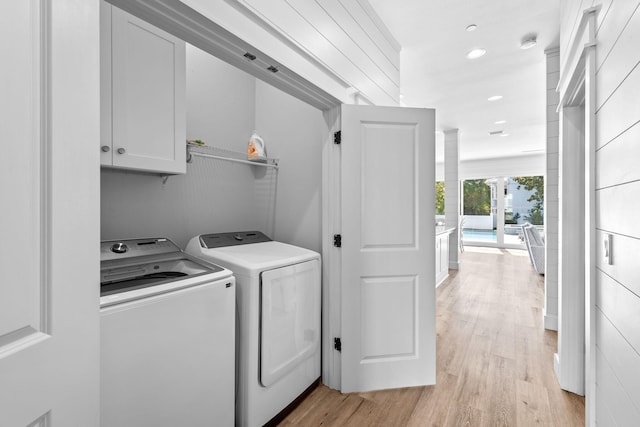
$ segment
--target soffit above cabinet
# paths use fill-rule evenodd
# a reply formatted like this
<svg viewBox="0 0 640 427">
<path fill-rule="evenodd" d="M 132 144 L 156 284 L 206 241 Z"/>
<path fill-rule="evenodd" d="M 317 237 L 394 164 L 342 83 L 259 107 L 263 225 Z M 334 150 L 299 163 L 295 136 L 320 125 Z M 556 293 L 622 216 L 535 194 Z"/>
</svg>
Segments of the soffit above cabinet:
<svg viewBox="0 0 640 427">
<path fill-rule="evenodd" d="M 173 0 L 110 0 L 111 3 L 163 29 L 232 65 L 322 110 L 341 104 L 357 102 L 357 96 L 367 103 L 383 105 L 397 105 L 399 97 L 399 47 L 390 36 L 373 30 L 383 24 L 371 19 L 361 27 L 356 25 L 355 17 L 346 12 L 341 15 L 342 40 L 353 37 L 356 41 L 345 47 L 340 40 L 327 37 L 328 26 L 322 27 L 320 21 L 327 24 L 331 11 L 341 10 L 347 4 L 350 9 L 359 8 L 362 16 L 374 12 L 369 8 L 363 8 L 364 0 L 360 0 L 355 4 L 321 1 L 312 8 L 323 13 L 308 19 L 300 14 L 309 12 L 295 9 L 287 1 L 270 2 L 269 7 L 278 10 L 288 10 L 299 17 L 290 29 L 288 22 L 269 21 L 267 16 L 247 2 L 235 0 L 185 0 L 181 2 Z M 313 35 L 313 39 L 326 41 L 315 45 L 309 44 L 310 38 L 297 40 L 301 28 Z M 366 32 L 370 41 L 361 45 L 360 40 L 364 40 Z M 348 32 L 356 30 L 360 32 L 356 37 Z M 364 66 L 362 60 L 366 56 L 371 57 Z M 376 53 L 367 52 L 376 46 Z M 352 20 L 351 27 L 345 22 Z M 378 59 L 383 65 L 377 65 Z"/>
</svg>

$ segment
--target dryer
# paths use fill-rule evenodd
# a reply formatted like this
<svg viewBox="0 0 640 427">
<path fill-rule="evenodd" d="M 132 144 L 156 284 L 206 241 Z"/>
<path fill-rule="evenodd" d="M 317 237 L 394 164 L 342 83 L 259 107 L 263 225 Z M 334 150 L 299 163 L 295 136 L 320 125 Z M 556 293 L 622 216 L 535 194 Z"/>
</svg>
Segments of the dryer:
<svg viewBox="0 0 640 427">
<path fill-rule="evenodd" d="M 261 232 L 251 231 L 199 235 L 190 240 L 185 250 L 189 254 L 232 270 L 236 279 L 236 292 L 238 311 L 236 417 L 236 426 L 261 426 L 270 421 L 299 397 L 316 385 L 321 374 L 321 267 L 320 255 L 313 251 L 280 242 L 273 241 Z"/>
</svg>

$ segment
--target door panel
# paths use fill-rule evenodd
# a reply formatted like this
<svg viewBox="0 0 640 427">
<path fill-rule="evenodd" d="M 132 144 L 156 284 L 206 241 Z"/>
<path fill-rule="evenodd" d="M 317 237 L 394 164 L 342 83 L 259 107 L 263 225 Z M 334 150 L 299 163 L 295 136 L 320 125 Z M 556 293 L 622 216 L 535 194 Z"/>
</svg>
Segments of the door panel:
<svg viewBox="0 0 640 427">
<path fill-rule="evenodd" d="M 33 22 L 30 15 L 39 13 L 40 7 L 36 1 L 26 1 L 7 9 L 4 2 L 0 16 L 0 27 L 12 33 L 1 38 L 3 56 L 9 54 L 8 66 L 2 67 L 2 99 L 3 123 L 2 127 L 3 153 L 0 159 L 0 192 L 3 196 L 0 225 L 4 244 L 0 246 L 0 273 L 2 278 L 0 288 L 0 348 L 8 349 L 12 345 L 40 332 L 44 324 L 43 309 L 48 304 L 41 291 L 48 284 L 41 280 L 43 239 L 41 233 L 41 225 L 43 220 L 42 189 L 44 184 L 41 172 L 40 159 L 43 148 L 40 136 L 40 96 L 41 84 L 39 72 L 40 62 L 39 56 L 41 24 L 37 21 Z M 30 255 L 16 257 L 15 254 Z"/>
<path fill-rule="evenodd" d="M 260 376 L 260 382 L 266 388 L 295 368 L 304 360 L 314 354 L 320 342 L 320 310 L 321 302 L 320 267 L 317 259 L 268 271 L 261 273 Z"/>
<path fill-rule="evenodd" d="M 415 192 L 418 187 L 416 180 L 415 162 L 417 149 L 413 126 L 406 124 L 390 124 L 362 123 L 362 130 L 366 145 L 361 157 L 362 173 L 362 249 L 414 248 L 416 243 L 416 213 L 414 203 L 416 196 Z M 391 180 L 385 170 L 394 170 L 394 176 Z M 389 146 L 389 141 L 395 139 L 392 150 Z"/>
<path fill-rule="evenodd" d="M 341 391 L 347 392 L 431 384 L 435 382 L 435 233 L 433 217 L 434 207 L 435 145 L 434 110 L 385 107 L 370 107 L 346 105 L 342 107 L 341 177 L 342 267 L 341 281 L 342 293 L 342 378 Z"/>
<path fill-rule="evenodd" d="M 417 344 L 416 339 L 417 325 L 417 276 L 398 277 L 374 277 L 362 278 L 361 285 L 362 315 L 361 331 L 362 341 L 362 363 L 380 362 L 383 358 L 391 361 L 403 358 L 417 358 Z"/>
<path fill-rule="evenodd" d="M 98 2 L 80 2 L 69 0 L 26 0 L 17 2 L 0 2 L 0 44 L 4 63 L 12 65 L 0 67 L 0 112 L 4 118 L 0 133 L 3 144 L 3 154 L 0 158 L 0 190 L 3 206 L 0 213 L 0 233 L 4 242 L 0 251 L 0 426 L 94 426 L 99 424 L 98 348 L 99 254 L 99 171 L 98 154 L 90 142 L 99 140 L 99 63 Z"/>
</svg>

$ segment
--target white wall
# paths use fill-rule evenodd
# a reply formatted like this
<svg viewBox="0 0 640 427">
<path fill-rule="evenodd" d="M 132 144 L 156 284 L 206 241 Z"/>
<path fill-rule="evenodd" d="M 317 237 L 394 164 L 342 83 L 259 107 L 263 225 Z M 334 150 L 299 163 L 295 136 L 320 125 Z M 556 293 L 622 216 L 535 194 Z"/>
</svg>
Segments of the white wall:
<svg viewBox="0 0 640 427">
<path fill-rule="evenodd" d="M 470 179 L 493 178 L 499 176 L 544 176 L 546 173 L 545 169 L 546 161 L 545 154 L 541 153 L 522 156 L 460 161 L 459 166 L 459 180 L 465 180 Z M 443 161 L 436 164 L 436 180 L 443 180 L 446 172 Z"/>
<path fill-rule="evenodd" d="M 464 228 L 482 230 L 494 230 L 494 217 L 493 213 L 488 215 L 465 215 Z"/>
<path fill-rule="evenodd" d="M 186 54 L 187 58 L 186 68 L 187 80 L 186 92 L 187 118 L 187 139 L 201 139 L 206 141 L 208 145 L 244 152 L 255 123 L 255 103 L 256 82 L 255 78 L 221 61 L 209 54 L 197 48 L 187 44 Z"/>
<path fill-rule="evenodd" d="M 279 165 L 276 210 L 275 239 L 321 252 L 321 233 L 322 139 L 326 126 L 323 119 L 322 112 L 263 82 L 257 80 L 256 89 L 256 128 L 268 147 L 269 155 L 279 159 Z"/>
<path fill-rule="evenodd" d="M 600 3 L 601 7 L 598 17 L 597 48 L 596 179 L 596 223 L 598 242 L 608 233 L 613 234 L 612 265 L 607 265 L 603 258 L 602 244 L 597 244 L 596 346 L 597 350 L 596 369 L 596 420 L 599 425 L 635 425 L 640 417 L 640 269 L 637 258 L 640 253 L 640 224 L 635 217 L 640 208 L 640 169 L 637 164 L 640 154 L 640 106 L 637 95 L 640 91 L 640 50 L 636 47 L 640 36 L 640 0 L 565 0 L 562 5 L 561 49 L 568 45 L 583 9 Z"/>
<path fill-rule="evenodd" d="M 319 198 L 321 158 L 319 152 L 321 137 L 318 124 L 322 119 L 321 112 L 274 88 L 198 49 L 187 45 L 187 138 L 205 140 L 208 145 L 245 153 L 249 137 L 255 128 L 263 136 L 271 156 L 282 158 L 277 178 L 276 233 L 275 238 L 317 250 L 321 247 L 319 231 L 321 224 Z M 161 236 L 169 237 L 183 247 L 192 236 L 202 233 L 257 229 L 271 235 L 273 230 L 273 203 L 276 186 L 275 171 L 237 163 L 194 157 L 185 175 L 169 177 L 164 185 L 160 176 L 102 168 L 101 177 L 101 239 Z"/>
<path fill-rule="evenodd" d="M 471 179 L 490 178 L 500 176 L 538 176 L 545 175 L 545 155 L 542 153 L 523 156 L 472 160 L 461 161 L 459 169 L 459 180 Z"/>
</svg>

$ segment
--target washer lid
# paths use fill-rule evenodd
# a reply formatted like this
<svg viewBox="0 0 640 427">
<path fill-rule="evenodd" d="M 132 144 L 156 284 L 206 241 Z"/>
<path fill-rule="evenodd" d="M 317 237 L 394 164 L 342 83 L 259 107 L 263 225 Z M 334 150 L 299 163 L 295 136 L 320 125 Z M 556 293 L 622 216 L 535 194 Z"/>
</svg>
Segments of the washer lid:
<svg viewBox="0 0 640 427">
<path fill-rule="evenodd" d="M 196 258 L 181 251 L 179 247 L 167 238 L 147 238 L 145 239 L 131 239 L 101 242 L 101 253 L 100 286 L 101 305 L 135 299 L 184 287 L 193 286 L 206 281 L 212 281 L 231 277 L 231 271 Z"/>
</svg>

